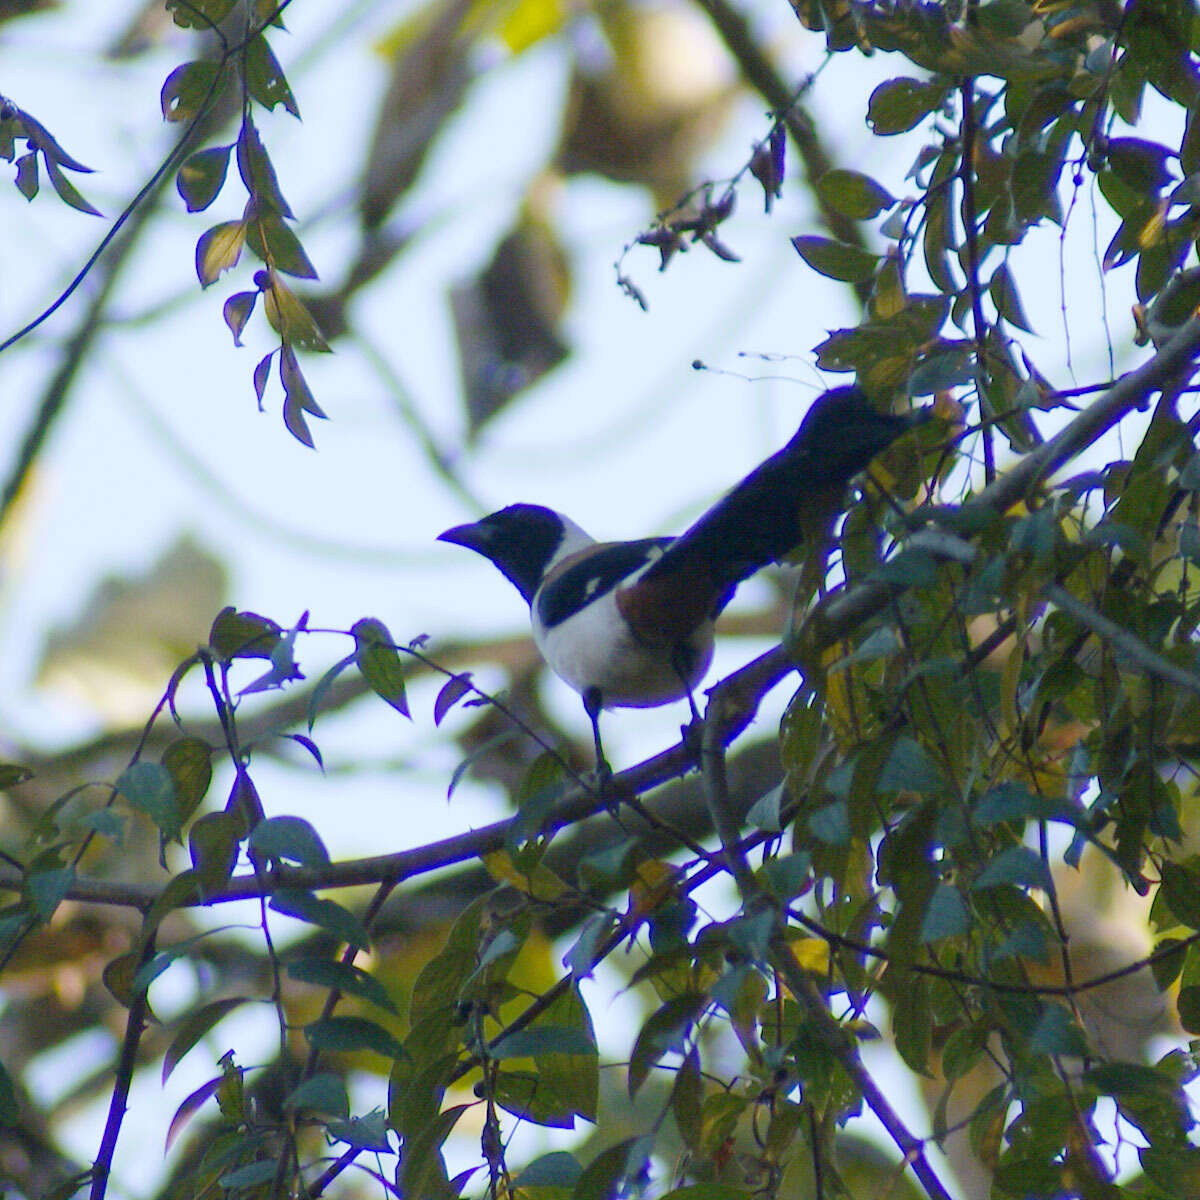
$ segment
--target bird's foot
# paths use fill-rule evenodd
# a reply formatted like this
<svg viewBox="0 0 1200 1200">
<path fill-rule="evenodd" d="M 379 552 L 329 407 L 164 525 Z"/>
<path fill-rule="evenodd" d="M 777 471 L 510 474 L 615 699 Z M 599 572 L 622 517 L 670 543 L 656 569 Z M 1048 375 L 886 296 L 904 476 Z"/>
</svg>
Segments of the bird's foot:
<svg viewBox="0 0 1200 1200">
<path fill-rule="evenodd" d="M 599 757 L 593 773 L 596 788 L 602 795 L 606 795 L 612 791 L 612 782 L 614 774 L 611 766 L 604 757 Z"/>
<path fill-rule="evenodd" d="M 635 801 L 636 797 L 635 791 L 625 782 L 617 779 L 606 760 L 600 759 L 592 775 L 596 795 L 602 802 L 609 815 L 623 828 L 625 827 L 619 811 L 624 803 Z"/>
<path fill-rule="evenodd" d="M 681 735 L 681 743 L 689 759 L 692 766 L 698 768 L 700 764 L 704 726 L 704 719 L 698 715 L 689 722 L 680 727 Z"/>
</svg>

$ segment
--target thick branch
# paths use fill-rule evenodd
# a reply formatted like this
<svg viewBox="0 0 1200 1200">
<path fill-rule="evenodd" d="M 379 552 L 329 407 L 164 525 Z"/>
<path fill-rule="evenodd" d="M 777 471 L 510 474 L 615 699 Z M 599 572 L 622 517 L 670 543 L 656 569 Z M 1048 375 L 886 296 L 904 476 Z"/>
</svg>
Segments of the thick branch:
<svg viewBox="0 0 1200 1200">
<path fill-rule="evenodd" d="M 1158 354 L 1115 384 L 1044 445 L 1025 456 L 968 504 L 1001 514 L 1156 391 L 1186 371 L 1200 348 L 1200 318 L 1192 318 Z M 261 882 L 251 877 L 239 877 L 205 900 L 208 904 L 253 897 L 282 886 L 343 887 L 397 880 L 475 858 L 504 844 L 513 822 L 504 821 L 425 847 L 317 868 L 268 873 Z M 721 697 L 718 717 L 708 734 L 710 749 L 731 744 L 752 720 L 763 698 L 797 666 L 782 646 L 776 646 L 720 682 L 710 693 Z M 810 615 L 800 634 L 803 645 L 826 648 L 880 612 L 905 589 L 903 585 L 874 579 L 834 593 Z M 689 749 L 681 743 L 618 775 L 613 782 L 618 794 L 639 795 L 686 772 L 692 763 Z M 67 895 L 72 899 L 145 908 L 158 895 L 158 888 L 80 880 Z M 545 825 L 545 832 L 556 830 L 601 810 L 603 803 L 584 788 L 569 789 Z M 952 548 L 969 546 L 934 529 L 915 536 L 911 543 L 941 556 L 957 557 Z M 18 872 L 0 869 L 0 887 L 19 891 L 22 881 Z"/>
</svg>

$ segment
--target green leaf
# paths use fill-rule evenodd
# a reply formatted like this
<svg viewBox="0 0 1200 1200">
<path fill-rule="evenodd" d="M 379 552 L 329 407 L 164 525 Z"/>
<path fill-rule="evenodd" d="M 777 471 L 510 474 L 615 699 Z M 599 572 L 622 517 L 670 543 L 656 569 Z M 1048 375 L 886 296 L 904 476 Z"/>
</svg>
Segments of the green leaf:
<svg viewBox="0 0 1200 1200">
<path fill-rule="evenodd" d="M 445 1010 L 452 1006 L 467 980 L 475 971 L 486 897 L 479 897 L 465 908 L 454 923 L 442 949 L 422 967 L 413 985 L 409 1016 L 410 1023 L 416 1027 L 428 1018 L 445 1019 Z"/>
<path fill-rule="evenodd" d="M 343 994 L 363 999 L 389 1012 L 396 1012 L 395 1007 L 383 984 L 363 970 L 351 964 L 332 959 L 306 957 L 290 961 L 287 965 L 287 976 L 300 982 L 336 990 Z"/>
<path fill-rule="evenodd" d="M 171 1119 L 166 1138 L 166 1147 L 170 1149 L 179 1134 L 202 1107 L 215 1095 L 227 1087 L 227 1081 L 225 1074 L 209 1080 L 191 1093 L 181 1102 Z"/>
<path fill-rule="evenodd" d="M 1058 1004 L 1046 1003 L 1030 1035 L 1030 1044 L 1033 1049 L 1047 1055 L 1067 1055 L 1084 1058 L 1089 1052 L 1086 1038 L 1066 1008 Z"/>
<path fill-rule="evenodd" d="M 895 198 L 877 181 L 862 173 L 846 169 L 834 169 L 825 173 L 817 182 L 817 192 L 826 205 L 845 216 L 858 220 L 871 219 L 895 203 Z"/>
<path fill-rule="evenodd" d="M 203 895 L 210 896 L 219 890 L 231 877 L 236 864 L 239 844 L 245 829 L 245 823 L 239 814 L 227 812 L 205 813 L 193 823 L 189 831 L 189 851 L 194 872 Z"/>
<path fill-rule="evenodd" d="M 670 1105 L 676 1125 L 685 1146 L 694 1151 L 700 1147 L 703 1130 L 702 1113 L 703 1085 L 697 1048 L 693 1045 L 688 1050 L 681 1065 L 677 1070 L 672 1087 Z"/>
<path fill-rule="evenodd" d="M 302 889 L 284 888 L 277 891 L 271 899 L 269 906 L 272 910 L 322 928 L 334 935 L 340 941 L 366 950 L 370 945 L 369 936 L 359 920 L 354 914 L 332 900 L 315 897 L 312 893 Z"/>
<path fill-rule="evenodd" d="M 3 1125 L 11 1127 L 16 1125 L 20 1118 L 20 1111 L 17 1101 L 14 1083 L 6 1068 L 0 1062 L 0 1121 Z"/>
<path fill-rule="evenodd" d="M 588 978 L 597 963 L 601 944 L 612 931 L 612 919 L 607 913 L 595 913 L 583 923 L 579 937 L 563 956 L 563 963 L 577 979 Z"/>
<path fill-rule="evenodd" d="M 1200 985 L 1188 985 L 1180 988 L 1179 992 L 1176 998 L 1176 1008 L 1182 1028 L 1190 1034 L 1200 1034 Z"/>
<path fill-rule="evenodd" d="M 306 446 L 313 448 L 314 443 L 304 414 L 310 414 L 324 420 L 325 414 L 316 402 L 301 371 L 293 347 L 285 341 L 280 354 L 280 378 L 285 392 L 284 417 L 285 425 L 290 433 Z"/>
<path fill-rule="evenodd" d="M 241 335 L 252 313 L 260 293 L 257 291 L 236 293 L 228 298 L 223 306 L 223 317 L 233 336 L 235 346 L 242 346 Z"/>
<path fill-rule="evenodd" d="M 322 705 L 334 683 L 343 671 L 354 662 L 353 654 L 347 656 L 329 668 L 313 688 L 309 699 L 307 719 L 308 727 L 311 733 Z"/>
<path fill-rule="evenodd" d="M 566 1151 L 553 1151 L 536 1158 L 523 1168 L 513 1181 L 514 1192 L 526 1189 L 551 1187 L 569 1189 L 574 1187 L 582 1172 L 582 1167 L 574 1155 Z"/>
<path fill-rule="evenodd" d="M 789 855 L 768 859 L 759 871 L 770 893 L 780 901 L 787 902 L 804 893 L 810 885 L 812 877 L 812 866 L 811 857 L 807 851 L 800 851 Z"/>
<path fill-rule="evenodd" d="M 972 922 L 970 911 L 958 889 L 951 885 L 943 883 L 938 885 L 931 896 L 921 926 L 920 938 L 923 943 L 930 943 L 949 937 L 961 936 L 970 930 Z"/>
<path fill-rule="evenodd" d="M 1016 781 L 1006 781 L 987 789 L 974 805 L 972 817 L 980 828 L 1011 821 L 1019 821 L 1044 815 L 1045 806 L 1042 800 L 1031 791 L 1027 785 Z"/>
<path fill-rule="evenodd" d="M 1011 177 L 1011 189 L 1016 218 L 1023 224 L 1035 222 L 1046 216 L 1053 218 L 1060 214 L 1056 191 L 1064 160 L 1060 154 L 1025 151 L 1019 153 L 1013 166 Z"/>
<path fill-rule="evenodd" d="M 254 211 L 272 210 L 287 218 L 293 219 L 294 215 L 280 189 L 276 173 L 256 128 L 251 120 L 245 117 L 236 144 L 236 159 L 241 177 L 251 200 Z"/>
<path fill-rule="evenodd" d="M 38 158 L 36 150 L 32 150 L 18 158 L 15 185 L 18 190 L 27 200 L 32 201 L 39 189 L 37 164 Z"/>
<path fill-rule="evenodd" d="M 843 799 L 834 801 L 819 808 L 808 815 L 808 831 L 819 840 L 829 845 L 843 846 L 849 843 L 851 834 L 847 802 Z"/>
<path fill-rule="evenodd" d="M 263 398 L 268 380 L 272 358 L 277 351 L 272 351 L 267 354 L 257 363 L 253 372 L 253 383 L 260 413 L 263 410 Z"/>
<path fill-rule="evenodd" d="M 1007 884 L 1032 887 L 1050 891 L 1053 885 L 1048 869 L 1042 858 L 1029 848 L 1022 846 L 1013 846 L 1003 851 L 989 862 L 971 885 L 974 891 Z"/>
<path fill-rule="evenodd" d="M 464 1103 L 441 1112 L 414 1136 L 406 1137 L 396 1182 L 402 1197 L 420 1197 L 424 1200 L 440 1200 L 451 1195 L 441 1154 L 441 1147 L 464 1113 L 476 1107 Z"/>
<path fill-rule="evenodd" d="M 791 238 L 791 242 L 804 261 L 819 274 L 844 282 L 864 282 L 872 277 L 880 260 L 879 256 L 853 245 L 814 235 L 802 235 Z"/>
<path fill-rule="evenodd" d="M 278 1170 L 277 1160 L 273 1158 L 266 1158 L 239 1167 L 220 1176 L 218 1180 L 220 1186 L 230 1192 L 238 1192 L 256 1188 L 273 1180 Z"/>
<path fill-rule="evenodd" d="M 332 1119 L 325 1125 L 326 1132 L 331 1138 L 348 1143 L 351 1147 L 383 1153 L 393 1153 L 389 1137 L 389 1129 L 386 1118 L 382 1111 L 377 1110 L 362 1117 Z"/>
<path fill-rule="evenodd" d="M 179 908 L 191 905 L 200 898 L 199 887 L 194 872 L 187 870 L 174 875 L 159 893 L 144 919 L 144 927 L 147 931 L 156 929 L 169 914 Z"/>
<path fill-rule="evenodd" d="M 908 378 L 907 390 L 910 396 L 924 396 L 972 383 L 975 378 L 975 366 L 972 348 L 964 346 L 956 346 L 950 350 L 932 355 L 920 363 Z"/>
<path fill-rule="evenodd" d="M 166 0 L 166 8 L 170 13 L 176 25 L 180 27 L 208 31 L 213 31 L 231 12 L 238 0 Z"/>
<path fill-rule="evenodd" d="M 505 1035 L 490 1047 L 490 1055 L 499 1060 L 517 1058 L 536 1058 L 552 1053 L 568 1055 L 594 1054 L 595 1046 L 579 1029 L 538 1025 Z"/>
<path fill-rule="evenodd" d="M 404 1052 L 399 1042 L 387 1029 L 375 1022 L 360 1017 L 346 1016 L 332 1016 L 317 1021 L 305 1027 L 306 1037 L 313 1048 L 321 1051 L 354 1052 L 370 1050 L 389 1058 L 399 1058 Z"/>
<path fill-rule="evenodd" d="M 1165 991 L 1178 979 L 1186 960 L 1186 944 L 1182 939 L 1169 937 L 1163 939 L 1155 945 L 1150 965 L 1155 984 L 1159 991 Z"/>
<path fill-rule="evenodd" d="M 250 96 L 268 110 L 272 110 L 280 104 L 295 117 L 299 118 L 299 110 L 281 67 L 264 35 L 260 33 L 247 43 L 244 54 L 244 76 Z"/>
<path fill-rule="evenodd" d="M 293 276 L 308 279 L 318 279 L 317 272 L 297 236 L 279 213 L 271 209 L 257 210 L 247 222 L 247 244 L 252 252 L 274 269 Z"/>
<path fill-rule="evenodd" d="M 988 287 L 989 295 L 1000 317 L 1004 320 L 1025 332 L 1033 332 L 1023 309 L 1017 288 L 1007 265 L 1002 263 L 993 274 Z"/>
<path fill-rule="evenodd" d="M 283 1101 L 283 1108 L 290 1112 L 323 1112 L 326 1116 L 343 1117 L 349 1116 L 350 1100 L 346 1093 L 346 1086 L 340 1077 L 326 1069 L 294 1087 Z"/>
<path fill-rule="evenodd" d="M 237 658 L 258 658 L 269 659 L 282 634 L 280 626 L 267 618 L 251 612 L 240 612 L 228 606 L 219 613 L 210 630 L 208 641 L 212 651 L 222 661 L 229 662 Z"/>
<path fill-rule="evenodd" d="M 917 547 L 906 547 L 875 568 L 874 576 L 883 582 L 910 587 L 931 587 L 937 582 L 940 565 L 938 559 L 927 551 Z M 896 636 L 894 631 L 889 631 L 894 642 Z"/>
<path fill-rule="evenodd" d="M 224 811 L 238 822 L 239 837 L 245 837 L 250 830 L 263 819 L 264 814 L 261 801 L 254 783 L 245 767 L 241 766 L 236 773 Z"/>
<path fill-rule="evenodd" d="M 60 167 L 51 157 L 45 155 L 45 165 L 48 179 L 60 199 L 70 207 L 90 215 L 101 216 L 101 212 L 87 201 L 69 180 Z"/>
<path fill-rule="evenodd" d="M 202 802 L 211 782 L 212 774 L 211 759 L 212 749 L 202 738 L 184 737 L 174 741 L 162 754 L 162 764 L 170 774 L 175 790 L 176 804 L 181 822 L 186 823 Z"/>
<path fill-rule="evenodd" d="M 187 1013 L 175 1027 L 173 1037 L 163 1057 L 162 1082 L 166 1082 L 178 1064 L 202 1038 L 208 1034 L 226 1015 L 251 1002 L 249 997 L 229 997 L 213 1001 L 192 1012 Z"/>
<path fill-rule="evenodd" d="M 288 1111 L 307 1111 L 345 1118 L 349 1113 L 349 1101 L 344 1081 L 339 1076 L 329 1072 L 320 1072 L 301 1082 L 284 1100 L 284 1108 Z"/>
<path fill-rule="evenodd" d="M 404 676 L 399 655 L 389 632 L 381 621 L 365 618 L 355 623 L 351 631 L 355 639 L 355 661 L 364 679 L 377 695 L 405 717 L 410 717 L 405 691 Z"/>
<path fill-rule="evenodd" d="M 327 865 L 330 861 L 328 852 L 315 828 L 307 821 L 298 817 L 284 815 L 267 819 L 259 823 L 250 833 L 250 847 L 264 857 L 293 862 L 301 866 L 317 867 Z"/>
<path fill-rule="evenodd" d="M 135 807 L 149 816 L 165 839 L 172 840 L 180 835 L 182 824 L 176 802 L 175 786 L 171 774 L 161 763 L 137 762 L 126 769 L 116 781 L 117 790 Z"/>
<path fill-rule="evenodd" d="M 66 169 L 78 172 L 91 173 L 91 169 L 67 153 L 44 125 L 35 119 L 30 113 L 12 106 L 14 116 L 25 136 L 44 157 L 47 163 L 53 162 Z"/>
<path fill-rule="evenodd" d="M 781 783 L 772 788 L 757 800 L 746 814 L 746 821 L 754 828 L 768 832 L 779 832 L 782 827 L 781 820 L 781 804 L 786 795 L 785 785 Z"/>
<path fill-rule="evenodd" d="M 655 1065 L 668 1053 L 685 1053 L 688 1035 L 707 1002 L 704 996 L 686 994 L 667 1001 L 649 1017 L 638 1033 L 630 1059 L 627 1075 L 628 1095 L 633 1098 Z"/>
<path fill-rule="evenodd" d="M 1141 138 L 1112 138 L 1107 144 L 1107 164 L 1114 173 L 1135 192 L 1145 196 L 1153 201 L 1172 179 L 1172 173 L 1166 164 L 1175 156 L 1167 147 Z"/>
<path fill-rule="evenodd" d="M 952 1082 L 966 1075 L 979 1061 L 986 1045 L 987 1031 L 973 1024 L 964 1024 L 950 1034 L 941 1052 L 941 1071 L 947 1082 Z"/>
<path fill-rule="evenodd" d="M 25 884 L 25 890 L 39 919 L 43 921 L 49 920 L 70 889 L 75 879 L 74 868 L 67 866 L 33 872 L 28 875 Z"/>
<path fill-rule="evenodd" d="M 927 980 L 923 976 L 910 974 L 905 977 L 903 986 L 899 988 L 893 1007 L 893 1028 L 896 1050 L 909 1068 L 918 1074 L 927 1075 L 931 1048 L 933 1019 L 929 1003 Z"/>
<path fill-rule="evenodd" d="M 576 1184 L 572 1200 L 610 1200 L 615 1196 L 624 1195 L 628 1184 L 642 1177 L 654 1148 L 654 1137 L 646 1135 L 627 1139 L 599 1153 L 585 1169 Z"/>
<path fill-rule="evenodd" d="M 163 950 L 138 967 L 129 984 L 130 995 L 134 997 L 144 994 L 152 982 L 160 976 L 179 959 L 194 959 L 196 946 L 215 932 L 214 930 L 204 930 Z M 135 951 L 128 957 L 135 962 L 141 952 Z"/>
<path fill-rule="evenodd" d="M 163 117 L 169 122 L 188 122 L 198 115 L 207 99 L 215 91 L 221 68 L 219 63 L 213 60 L 200 60 L 182 64 L 169 74 L 161 89 L 160 100 Z"/>
<path fill-rule="evenodd" d="M 440 690 L 434 704 L 433 713 L 435 727 L 440 726 L 441 722 L 463 696 L 470 694 L 473 690 L 473 684 L 469 671 L 450 677 Z"/>
<path fill-rule="evenodd" d="M 1103 1094 L 1118 1098 L 1132 1098 L 1136 1097 L 1174 1099 L 1176 1092 L 1176 1086 L 1169 1076 L 1157 1068 L 1130 1062 L 1113 1062 L 1094 1067 L 1083 1073 L 1082 1080 L 1086 1085 Z"/>
<path fill-rule="evenodd" d="M 1042 924 L 1027 920 L 1021 921 L 1010 929 L 992 955 L 992 961 L 997 963 L 1012 958 L 1023 958 L 1041 962 L 1047 962 L 1049 950 L 1045 930 Z"/>
<path fill-rule="evenodd" d="M 905 132 L 913 128 L 944 103 L 948 85 L 921 81 L 906 77 L 898 77 L 884 82 L 875 88 L 869 100 L 867 121 L 875 135 L 884 136 Z"/>
<path fill-rule="evenodd" d="M 730 1185 L 711 1181 L 683 1186 L 660 1193 L 658 1200 L 748 1200 L 752 1193 Z"/>
<path fill-rule="evenodd" d="M 213 203 L 222 189 L 226 178 L 232 144 L 206 149 L 190 156 L 181 166 L 176 179 L 176 187 L 189 212 L 203 211 Z"/>
<path fill-rule="evenodd" d="M 1171 912 L 1180 924 L 1192 929 L 1200 929 L 1200 879 L 1197 872 L 1169 859 L 1164 859 L 1160 872 L 1161 884 L 1160 892 Z"/>
<path fill-rule="evenodd" d="M 922 794 L 939 793 L 944 790 L 944 778 L 935 763 L 915 740 L 905 735 L 897 738 L 875 784 L 877 790 L 887 792 L 910 791 Z"/>
</svg>

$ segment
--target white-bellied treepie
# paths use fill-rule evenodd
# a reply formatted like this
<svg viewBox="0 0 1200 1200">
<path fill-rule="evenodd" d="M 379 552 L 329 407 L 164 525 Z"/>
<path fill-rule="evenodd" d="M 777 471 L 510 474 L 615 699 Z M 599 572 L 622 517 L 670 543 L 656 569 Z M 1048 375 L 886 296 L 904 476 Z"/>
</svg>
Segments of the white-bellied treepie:
<svg viewBox="0 0 1200 1200">
<path fill-rule="evenodd" d="M 441 540 L 467 547 L 490 559 L 529 603 L 534 640 L 550 668 L 581 695 L 592 724 L 599 769 L 606 770 L 599 732 L 599 714 L 603 708 L 659 706 L 681 698 L 689 699 L 712 662 L 715 620 L 742 581 L 805 542 L 824 557 L 830 526 L 843 507 L 847 483 L 900 435 L 929 418 L 929 408 L 896 415 L 877 411 L 858 386 L 843 386 L 818 396 L 791 441 L 747 475 L 680 536 L 598 543 L 568 518 L 544 506 L 518 503 L 440 534 Z"/>
</svg>

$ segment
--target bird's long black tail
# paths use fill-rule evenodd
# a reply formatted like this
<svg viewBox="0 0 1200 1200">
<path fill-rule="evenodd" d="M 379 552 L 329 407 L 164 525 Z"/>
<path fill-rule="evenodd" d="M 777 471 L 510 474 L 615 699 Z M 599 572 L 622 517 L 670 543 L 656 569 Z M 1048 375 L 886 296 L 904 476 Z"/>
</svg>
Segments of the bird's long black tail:
<svg viewBox="0 0 1200 1200">
<path fill-rule="evenodd" d="M 842 504 L 849 479 L 869 465 L 873 458 L 908 430 L 928 420 L 932 410 L 922 409 L 899 415 L 878 412 L 858 386 L 846 386 L 826 392 L 815 401 L 794 437 L 706 512 L 638 579 L 638 590 L 653 592 L 656 579 L 682 575 L 709 589 L 717 612 L 727 603 L 736 585 L 769 563 L 779 559 L 829 525 Z"/>
</svg>

